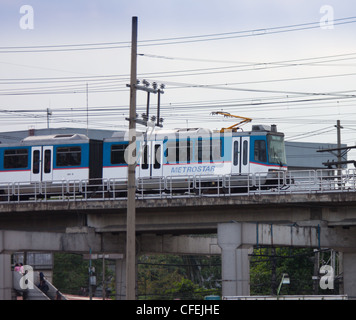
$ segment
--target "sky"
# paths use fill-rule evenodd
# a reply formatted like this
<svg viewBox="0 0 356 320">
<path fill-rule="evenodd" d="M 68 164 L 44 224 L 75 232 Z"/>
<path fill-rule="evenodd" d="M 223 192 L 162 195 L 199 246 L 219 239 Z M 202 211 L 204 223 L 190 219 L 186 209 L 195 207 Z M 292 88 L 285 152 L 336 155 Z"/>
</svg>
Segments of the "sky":
<svg viewBox="0 0 356 320">
<path fill-rule="evenodd" d="M 356 145 L 356 3 L 352 0 L 327 1 L 311 0 L 188 0 L 145 1 L 137 0 L 45 0 L 0 0 L 0 132 L 52 127 L 77 127 L 99 129 L 122 130 L 128 127 L 129 97 L 130 56 L 132 17 L 138 17 L 138 79 L 166 85 L 161 98 L 161 114 L 164 128 L 197 127 L 219 129 L 236 123 L 237 119 L 210 114 L 218 110 L 253 119 L 243 129 L 248 130 L 252 124 L 276 124 L 279 131 L 284 132 L 287 141 L 336 143 L 336 120 L 342 121 L 342 142 L 351 146 Z M 137 94 L 137 112 L 139 116 L 146 111 L 147 94 L 140 90 Z M 150 115 L 156 115 L 157 95 L 150 95 Z"/>
</svg>

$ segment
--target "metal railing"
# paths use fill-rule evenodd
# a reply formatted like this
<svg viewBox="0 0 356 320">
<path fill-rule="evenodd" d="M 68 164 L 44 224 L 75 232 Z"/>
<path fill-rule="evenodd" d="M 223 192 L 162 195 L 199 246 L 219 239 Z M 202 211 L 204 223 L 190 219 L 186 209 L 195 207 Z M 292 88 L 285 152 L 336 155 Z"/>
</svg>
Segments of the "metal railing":
<svg viewBox="0 0 356 320">
<path fill-rule="evenodd" d="M 165 177 L 141 178 L 136 178 L 136 199 L 159 198 L 194 197 L 220 197 L 246 195 L 279 194 L 306 193 L 355 192 L 356 188 L 356 169 L 350 169 L 341 171 L 330 169 L 317 170 L 291 171 L 284 172 L 280 171 L 274 172 L 272 178 L 264 173 L 237 175 L 216 175 L 208 176 L 204 175 L 170 176 Z M 7 202 L 11 203 L 25 201 L 35 202 L 42 201 L 73 201 L 110 200 L 125 199 L 127 195 L 127 179 L 110 179 L 84 180 L 72 180 L 37 182 L 24 182 L 0 183 L 0 203 Z"/>
</svg>

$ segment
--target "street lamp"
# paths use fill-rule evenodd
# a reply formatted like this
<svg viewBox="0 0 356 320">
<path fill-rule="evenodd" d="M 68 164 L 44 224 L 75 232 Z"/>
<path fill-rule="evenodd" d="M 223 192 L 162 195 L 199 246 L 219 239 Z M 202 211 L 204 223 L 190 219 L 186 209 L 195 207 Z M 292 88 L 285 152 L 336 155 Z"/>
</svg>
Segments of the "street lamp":
<svg viewBox="0 0 356 320">
<path fill-rule="evenodd" d="M 290 284 L 290 279 L 287 273 L 283 273 L 282 278 L 277 291 L 277 297 L 279 296 L 280 290 L 283 284 Z"/>
</svg>

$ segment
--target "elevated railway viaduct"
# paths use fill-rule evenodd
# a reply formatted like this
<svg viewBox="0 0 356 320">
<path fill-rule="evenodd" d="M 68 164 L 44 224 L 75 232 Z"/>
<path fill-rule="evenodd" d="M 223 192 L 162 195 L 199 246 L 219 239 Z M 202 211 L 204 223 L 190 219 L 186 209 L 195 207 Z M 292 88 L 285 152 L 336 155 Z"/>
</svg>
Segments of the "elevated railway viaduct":
<svg viewBox="0 0 356 320">
<path fill-rule="evenodd" d="M 356 192 L 344 192 L 312 193 L 263 193 L 233 196 L 183 196 L 174 198 L 154 197 L 136 200 L 136 211 L 137 253 L 171 252 L 193 254 L 222 254 L 231 258 L 232 252 L 237 265 L 232 270 L 224 268 L 223 259 L 223 283 L 226 282 L 223 291 L 224 295 L 249 295 L 248 272 L 246 268 L 248 248 L 257 243 L 332 248 L 343 253 L 344 277 L 344 293 L 351 298 L 356 297 L 356 240 L 355 236 L 356 216 Z M 0 203 L 0 223 L 1 227 L 0 258 L 2 273 L 0 279 L 0 294 L 2 298 L 9 298 L 8 274 L 4 270 L 10 270 L 10 261 L 11 253 L 22 250 L 75 252 L 87 254 L 90 249 L 92 253 L 118 253 L 125 254 L 126 208 L 127 200 L 82 200 L 74 201 L 47 201 Z M 217 234 L 219 229 L 225 231 L 216 237 L 190 238 L 189 234 Z M 262 228 L 257 238 L 256 233 L 246 240 L 246 233 L 252 234 L 256 227 L 251 228 L 251 223 Z M 123 272 L 124 258 L 117 261 L 118 272 Z M 275 226 L 274 232 L 268 231 L 266 225 Z M 125 291 L 124 285 L 120 282 L 120 291 Z M 241 234 L 236 237 L 236 227 Z M 281 227 L 290 229 L 278 229 L 277 225 Z M 234 279 L 226 279 L 232 275 Z"/>
</svg>

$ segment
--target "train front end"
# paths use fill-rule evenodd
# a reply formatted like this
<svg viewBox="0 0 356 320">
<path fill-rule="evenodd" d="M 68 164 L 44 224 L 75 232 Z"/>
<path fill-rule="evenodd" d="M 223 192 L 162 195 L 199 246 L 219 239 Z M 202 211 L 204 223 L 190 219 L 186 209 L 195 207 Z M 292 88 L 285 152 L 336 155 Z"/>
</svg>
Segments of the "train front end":
<svg viewBox="0 0 356 320">
<path fill-rule="evenodd" d="M 265 185 L 270 186 L 278 185 L 279 186 L 286 184 L 286 173 L 288 169 L 287 164 L 285 148 L 284 135 L 283 133 L 277 131 L 276 125 L 272 125 L 270 130 L 268 130 L 266 134 L 267 148 L 267 161 L 266 165 L 268 170 L 266 178 Z"/>
</svg>

